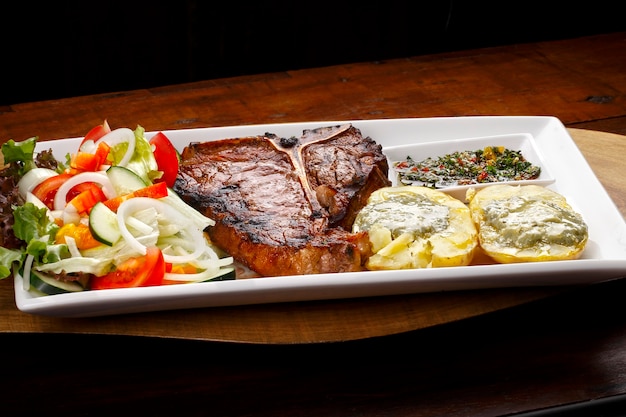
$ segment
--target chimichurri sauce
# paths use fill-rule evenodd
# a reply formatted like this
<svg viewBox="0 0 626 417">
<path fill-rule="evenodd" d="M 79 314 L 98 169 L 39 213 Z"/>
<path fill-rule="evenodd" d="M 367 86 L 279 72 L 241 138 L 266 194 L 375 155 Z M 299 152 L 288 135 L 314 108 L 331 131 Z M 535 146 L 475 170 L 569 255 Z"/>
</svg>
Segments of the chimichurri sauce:
<svg viewBox="0 0 626 417">
<path fill-rule="evenodd" d="M 397 174 L 400 183 L 407 185 L 427 186 L 431 188 L 441 188 L 482 183 L 502 182 L 537 179 L 542 169 L 526 160 L 520 151 L 509 149 L 502 146 L 489 146 L 482 149 L 471 151 L 460 151 L 438 157 L 429 157 L 417 163 L 410 155 L 403 161 L 393 163 L 393 167 Z"/>
</svg>

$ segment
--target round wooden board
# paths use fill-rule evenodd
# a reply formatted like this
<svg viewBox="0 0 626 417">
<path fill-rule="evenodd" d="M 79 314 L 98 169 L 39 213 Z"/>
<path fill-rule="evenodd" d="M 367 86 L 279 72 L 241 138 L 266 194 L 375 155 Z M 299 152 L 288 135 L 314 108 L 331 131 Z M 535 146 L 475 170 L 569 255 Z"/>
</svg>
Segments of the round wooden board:
<svg viewBox="0 0 626 417">
<path fill-rule="evenodd" d="M 1 310 L 0 332 L 29 333 L 68 333 L 105 334 L 266 344 L 298 344 L 348 341 L 401 333 L 425 328 L 481 315 L 542 299 L 568 290 L 571 287 L 547 287 L 480 290 L 336 300 L 182 310 L 80 319 L 53 318 L 22 313 L 15 306 L 12 280 L 0 280 L 0 306 Z M 626 154 L 626 137 L 577 129 L 568 130 L 622 213 L 626 213 L 625 193 L 626 185 L 621 165 L 621 155 Z"/>
</svg>

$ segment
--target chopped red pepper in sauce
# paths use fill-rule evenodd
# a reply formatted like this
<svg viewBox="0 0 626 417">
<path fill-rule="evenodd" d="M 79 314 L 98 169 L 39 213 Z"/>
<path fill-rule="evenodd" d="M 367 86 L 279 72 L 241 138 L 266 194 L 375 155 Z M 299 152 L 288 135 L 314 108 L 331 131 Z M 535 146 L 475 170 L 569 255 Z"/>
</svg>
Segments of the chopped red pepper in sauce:
<svg viewBox="0 0 626 417">
<path fill-rule="evenodd" d="M 502 146 L 489 146 L 482 149 L 471 151 L 460 151 L 438 157 L 430 157 L 418 162 L 408 155 L 405 160 L 393 163 L 393 167 L 397 174 L 400 183 L 407 185 L 419 185 L 434 188 L 444 188 L 454 186 L 482 183 L 502 182 L 537 179 L 541 172 L 541 168 L 526 160 L 520 151 L 508 149 Z"/>
</svg>

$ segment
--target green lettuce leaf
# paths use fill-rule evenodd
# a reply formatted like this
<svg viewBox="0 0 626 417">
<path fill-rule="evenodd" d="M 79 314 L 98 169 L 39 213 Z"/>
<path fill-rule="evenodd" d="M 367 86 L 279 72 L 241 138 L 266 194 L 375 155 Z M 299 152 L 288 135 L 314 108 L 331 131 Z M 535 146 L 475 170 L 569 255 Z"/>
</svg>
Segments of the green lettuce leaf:
<svg viewBox="0 0 626 417">
<path fill-rule="evenodd" d="M 138 125 L 134 132 L 136 141 L 134 153 L 126 167 L 137 174 L 148 183 L 152 183 L 154 179 L 158 178 L 163 174 L 158 170 L 158 166 L 149 142 L 145 137 L 145 129 Z"/>
<path fill-rule="evenodd" d="M 13 229 L 15 236 L 30 245 L 33 240 L 39 240 L 44 237 L 48 237 L 44 243 L 50 243 L 55 237 L 59 227 L 56 223 L 52 222 L 48 216 L 48 212 L 47 208 L 39 208 L 32 203 L 28 202 L 21 206 L 14 207 L 13 215 L 15 220 L 14 229 Z"/>
<path fill-rule="evenodd" d="M 18 263 L 18 268 L 21 263 L 23 259 L 21 251 L 17 250 L 11 250 L 0 246 L 0 279 L 6 278 L 10 276 L 12 271 L 12 267 L 14 263 Z"/>
<path fill-rule="evenodd" d="M 10 140 L 4 143 L 1 148 L 3 155 L 5 164 L 12 164 L 18 167 L 18 176 L 22 176 L 31 169 L 36 167 L 34 160 L 34 154 L 37 137 L 32 137 L 20 142 L 15 142 L 14 140 Z"/>
</svg>

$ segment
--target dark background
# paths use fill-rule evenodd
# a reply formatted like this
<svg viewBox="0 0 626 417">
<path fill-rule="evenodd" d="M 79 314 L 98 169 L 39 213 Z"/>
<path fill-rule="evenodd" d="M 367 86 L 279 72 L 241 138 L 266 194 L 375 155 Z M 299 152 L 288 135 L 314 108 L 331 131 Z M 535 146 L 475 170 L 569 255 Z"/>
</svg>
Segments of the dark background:
<svg viewBox="0 0 626 417">
<path fill-rule="evenodd" d="M 581 7 L 570 1 L 511 1 L 459 0 L 346 2 L 325 0 L 313 2 L 279 1 L 254 2 L 182 0 L 150 1 L 72 1 L 3 3 L 0 7 L 0 38 L 2 42 L 0 82 L 0 105 L 151 87 L 209 79 L 355 62 L 373 61 L 466 49 L 547 40 L 563 39 L 626 30 L 626 18 L 615 1 L 595 0 Z"/>
</svg>

